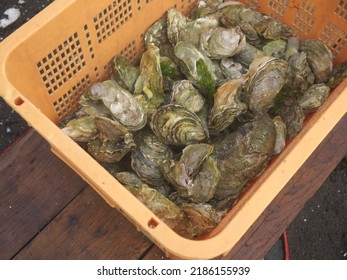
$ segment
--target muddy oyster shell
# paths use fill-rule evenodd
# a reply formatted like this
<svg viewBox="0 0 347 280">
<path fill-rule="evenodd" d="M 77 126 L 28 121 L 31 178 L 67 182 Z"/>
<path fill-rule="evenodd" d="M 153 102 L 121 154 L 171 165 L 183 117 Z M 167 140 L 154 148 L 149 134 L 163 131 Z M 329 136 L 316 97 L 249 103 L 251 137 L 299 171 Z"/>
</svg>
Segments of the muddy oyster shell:
<svg viewBox="0 0 347 280">
<path fill-rule="evenodd" d="M 207 100 L 211 100 L 216 89 L 216 80 L 217 78 L 214 73 L 215 68 L 211 60 L 203 54 L 197 49 L 193 45 L 182 42 L 178 42 L 175 47 L 175 54 L 180 61 L 181 70 L 187 77 L 199 90 L 204 95 Z"/>
<path fill-rule="evenodd" d="M 162 161 L 169 158 L 169 159 L 173 157 L 172 151 L 169 146 L 161 141 L 149 130 L 144 130 L 137 134 L 135 139 L 137 146 L 132 152 L 131 157 L 131 165 L 133 169 L 142 180 L 149 184 L 157 189 L 160 188 L 165 188 L 165 193 L 159 190 L 162 194 L 167 195 L 170 193 L 170 189 L 165 182 L 162 174 L 160 170 L 160 166 Z"/>
<path fill-rule="evenodd" d="M 101 162 L 111 163 L 118 162 L 130 151 L 136 147 L 132 134 L 128 132 L 128 130 L 118 122 L 105 117 L 95 117 L 95 123 L 97 127 L 100 132 L 99 138 L 92 141 L 88 143 L 88 152 L 97 160 Z"/>
<path fill-rule="evenodd" d="M 194 113 L 190 111 L 184 107 L 179 105 L 170 104 L 162 106 L 157 110 L 153 113 L 151 121 L 150 126 L 155 135 L 162 141 L 167 144 L 179 146 L 183 146 L 187 145 L 201 142 L 206 141 L 209 137 L 208 131 L 206 127 L 199 117 Z"/>
<path fill-rule="evenodd" d="M 213 151 L 213 146 L 206 144 L 192 144 L 184 148 L 182 155 L 179 161 L 171 160 L 164 160 L 160 166 L 166 180 L 172 184 L 178 192 L 179 196 L 192 202 L 200 203 L 209 201 L 214 195 L 220 174 L 215 161 L 210 156 Z"/>
<path fill-rule="evenodd" d="M 279 59 L 265 56 L 258 59 L 254 60 L 250 66 L 249 71 L 246 76 L 246 80 L 244 86 L 245 93 L 249 108 L 253 112 L 259 112 L 266 111 L 272 107 L 274 99 L 279 92 L 283 86 L 287 82 L 288 68 L 288 64 L 286 61 Z"/>
<path fill-rule="evenodd" d="M 247 123 L 240 127 L 237 131 L 227 135 L 222 139 L 213 144 L 215 151 L 213 155 L 217 162 L 218 168 L 221 174 L 215 195 L 215 199 L 222 199 L 231 196 L 237 197 L 247 182 L 257 176 L 259 172 L 263 170 L 266 164 L 272 155 L 275 147 L 276 137 L 276 129 L 273 121 L 269 116 L 265 115 L 258 115 L 251 123 Z"/>
<path fill-rule="evenodd" d="M 246 43 L 246 39 L 244 35 L 238 27 L 226 29 L 221 27 L 214 28 L 209 28 L 204 30 L 201 35 L 200 40 L 200 47 L 203 52 L 209 57 L 213 59 L 219 59 L 233 56 L 242 51 Z"/>
<path fill-rule="evenodd" d="M 123 87 L 132 92 L 134 91 L 134 86 L 137 79 L 140 74 L 140 70 L 137 67 L 133 66 L 130 60 L 123 56 L 119 55 L 114 58 L 114 66 L 115 78 L 118 83 Z"/>
<path fill-rule="evenodd" d="M 237 79 L 233 79 L 227 82 L 220 87 L 218 89 L 214 97 L 214 103 L 208 123 L 209 131 L 212 134 L 217 134 L 225 129 L 229 126 L 234 122 L 235 118 L 243 113 L 247 110 L 247 105 L 241 101 L 240 93 L 244 79 L 242 77 Z"/>
<path fill-rule="evenodd" d="M 310 86 L 307 91 L 303 93 L 303 95 L 298 98 L 298 104 L 302 107 L 305 114 L 316 111 L 321 105 L 325 102 L 329 95 L 330 89 L 326 84 L 317 84 Z"/>
<path fill-rule="evenodd" d="M 160 106 L 164 101 L 163 86 L 163 80 L 160 63 L 160 57 L 159 50 L 155 45 L 150 45 L 146 51 L 143 54 L 141 58 L 140 67 L 141 73 L 137 80 L 135 84 L 135 88 L 134 95 L 143 95 L 149 103 L 156 107 Z"/>
<path fill-rule="evenodd" d="M 144 127 L 147 121 L 146 115 L 142 107 L 132 94 L 120 86 L 113 80 L 107 80 L 101 83 L 96 83 L 92 85 L 88 93 L 91 99 L 97 100 L 101 100 L 111 113 L 113 118 L 118 121 L 130 131 L 135 131 L 140 129 Z"/>
<path fill-rule="evenodd" d="M 307 59 L 308 63 L 316 78 L 315 83 L 322 83 L 327 82 L 330 77 L 332 73 L 332 69 L 333 65 L 332 62 L 333 58 L 331 52 L 325 44 L 316 39 L 308 39 L 301 42 L 301 50 L 307 54 Z"/>
<path fill-rule="evenodd" d="M 99 133 L 99 130 L 98 130 L 94 120 L 95 120 L 95 116 L 85 116 L 83 117 L 71 120 L 61 129 L 64 133 L 70 137 L 75 141 L 80 142 L 88 142 L 96 138 Z"/>
</svg>

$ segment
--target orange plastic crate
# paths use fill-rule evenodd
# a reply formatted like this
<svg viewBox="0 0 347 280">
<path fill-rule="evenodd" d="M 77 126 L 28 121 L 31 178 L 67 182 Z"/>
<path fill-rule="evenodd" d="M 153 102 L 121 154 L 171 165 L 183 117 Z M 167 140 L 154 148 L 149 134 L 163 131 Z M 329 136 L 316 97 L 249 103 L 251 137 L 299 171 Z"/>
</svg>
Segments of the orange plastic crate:
<svg viewBox="0 0 347 280">
<path fill-rule="evenodd" d="M 142 204 L 88 154 L 60 130 L 56 124 L 77 108 L 78 100 L 85 89 L 95 82 L 105 79 L 112 70 L 112 58 L 119 53 L 136 62 L 144 50 L 143 36 L 146 29 L 172 6 L 188 14 L 196 1 L 188 0 L 57 0 L 0 44 L 0 94 L 11 107 L 15 110 L 50 143 L 53 151 L 72 168 L 111 205 L 123 213 L 140 230 L 159 246 L 169 257 L 189 259 L 210 259 L 227 254 L 327 135 L 347 111 L 347 80 L 334 90 L 327 101 L 307 123 L 301 132 L 272 163 L 267 170 L 254 184 L 252 194 L 246 194 L 215 229 L 201 240 L 190 240 L 183 238 L 175 233 Z M 279 18 L 292 27 L 302 38 L 318 38 L 327 44 L 333 52 L 336 63 L 347 59 L 347 0 L 320 1 L 316 0 L 246 0 L 241 2 L 254 7 L 262 12 Z"/>
</svg>

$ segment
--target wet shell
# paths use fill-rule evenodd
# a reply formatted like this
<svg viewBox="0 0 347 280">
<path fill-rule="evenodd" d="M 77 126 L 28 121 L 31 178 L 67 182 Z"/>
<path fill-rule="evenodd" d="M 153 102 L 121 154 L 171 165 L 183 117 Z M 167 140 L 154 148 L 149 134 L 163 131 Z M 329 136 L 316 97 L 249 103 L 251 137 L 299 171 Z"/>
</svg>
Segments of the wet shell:
<svg viewBox="0 0 347 280">
<path fill-rule="evenodd" d="M 162 141 L 167 144 L 182 146 L 202 142 L 207 140 L 209 136 L 207 128 L 196 114 L 188 110 L 184 107 L 179 105 L 169 104 L 161 107 L 153 113 L 152 118 L 150 124 L 151 128 L 157 137 Z"/>
</svg>

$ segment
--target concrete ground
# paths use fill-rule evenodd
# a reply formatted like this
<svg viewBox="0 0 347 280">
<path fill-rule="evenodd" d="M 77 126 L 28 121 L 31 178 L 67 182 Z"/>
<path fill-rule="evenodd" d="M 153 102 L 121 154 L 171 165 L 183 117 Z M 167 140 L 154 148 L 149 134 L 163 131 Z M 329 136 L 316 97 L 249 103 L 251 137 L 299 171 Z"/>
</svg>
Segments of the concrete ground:
<svg viewBox="0 0 347 280">
<path fill-rule="evenodd" d="M 287 230 L 291 255 L 291 259 L 303 260 L 306 259 L 347 259 L 347 160 L 343 160 L 315 195 L 305 206 Z M 1 0 L 0 5 L 0 42 L 51 2 L 51 0 Z M 18 137 L 27 130 L 26 122 L 22 119 L 0 98 L 0 154 Z M 19 17 L 12 23 L 6 26 L 9 22 L 18 16 L 18 10 L 20 13 Z M 4 14 L 9 8 L 13 8 L 10 13 Z"/>
</svg>

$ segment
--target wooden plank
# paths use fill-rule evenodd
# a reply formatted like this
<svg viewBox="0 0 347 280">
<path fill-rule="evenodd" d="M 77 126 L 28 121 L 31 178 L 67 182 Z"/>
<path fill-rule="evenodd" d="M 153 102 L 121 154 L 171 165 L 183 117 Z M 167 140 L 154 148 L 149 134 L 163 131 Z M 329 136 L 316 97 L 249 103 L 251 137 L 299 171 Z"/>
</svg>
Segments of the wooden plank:
<svg viewBox="0 0 347 280">
<path fill-rule="evenodd" d="M 160 250 L 157 246 L 153 246 L 143 258 L 145 260 L 167 260 L 170 258 L 167 258 L 165 254 L 164 254 L 162 250 Z"/>
<path fill-rule="evenodd" d="M 83 181 L 63 162 L 52 153 L 49 146 L 46 141 L 33 130 L 31 130 L 7 152 L 0 159 L 0 223 L 1 227 L 0 234 L 0 259 L 10 259 L 27 243 L 53 219 L 87 184 Z"/>
<path fill-rule="evenodd" d="M 77 197 L 33 240 L 14 258 L 17 259 L 139 259 L 152 247 L 152 243 L 140 232 L 120 213 L 116 210 L 110 207 L 92 188 L 88 187 Z"/>
<path fill-rule="evenodd" d="M 331 173 L 347 152 L 347 113 L 339 122 L 303 165 L 264 212 L 224 259 L 262 259 L 276 241 L 294 219 L 307 202 L 316 192 Z"/>
</svg>

